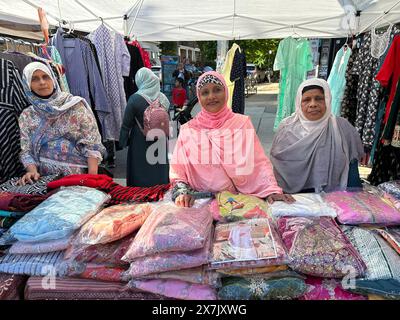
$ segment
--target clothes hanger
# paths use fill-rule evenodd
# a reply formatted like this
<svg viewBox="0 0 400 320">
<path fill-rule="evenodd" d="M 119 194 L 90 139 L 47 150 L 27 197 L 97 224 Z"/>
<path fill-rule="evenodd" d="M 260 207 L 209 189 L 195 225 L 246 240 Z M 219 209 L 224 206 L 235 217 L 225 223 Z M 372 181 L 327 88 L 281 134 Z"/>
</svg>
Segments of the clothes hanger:
<svg viewBox="0 0 400 320">
<path fill-rule="evenodd" d="M 300 38 L 302 38 L 302 36 L 296 32 L 295 25 L 292 25 L 292 32 L 293 30 L 292 36 L 295 35 L 296 35 Z"/>
</svg>

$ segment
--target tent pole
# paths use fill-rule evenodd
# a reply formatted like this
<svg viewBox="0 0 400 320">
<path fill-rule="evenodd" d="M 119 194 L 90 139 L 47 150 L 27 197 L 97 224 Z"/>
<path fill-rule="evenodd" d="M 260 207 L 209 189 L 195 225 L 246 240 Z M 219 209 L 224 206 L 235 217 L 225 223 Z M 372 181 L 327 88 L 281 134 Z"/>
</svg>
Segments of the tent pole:
<svg viewBox="0 0 400 320">
<path fill-rule="evenodd" d="M 80 23 L 93 22 L 97 21 L 101 18 L 95 18 L 94 19 L 78 20 L 71 20 L 72 23 L 76 23 L 76 24 Z M 117 17 L 110 17 L 102 18 L 104 21 L 107 20 L 115 20 L 123 18 L 124 17 L 119 16 Z"/>
<path fill-rule="evenodd" d="M 141 0 L 141 2 L 138 9 L 136 13 L 133 21 L 129 29 L 127 36 L 128 36 L 132 33 L 134 25 L 137 19 L 139 13 L 142 7 L 144 0 Z"/>
</svg>

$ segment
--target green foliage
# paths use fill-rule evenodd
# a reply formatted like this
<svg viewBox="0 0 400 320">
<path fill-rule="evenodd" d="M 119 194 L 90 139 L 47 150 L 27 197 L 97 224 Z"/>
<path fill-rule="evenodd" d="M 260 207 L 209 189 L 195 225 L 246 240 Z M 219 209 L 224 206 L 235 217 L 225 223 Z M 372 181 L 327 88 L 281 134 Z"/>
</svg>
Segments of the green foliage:
<svg viewBox="0 0 400 320">
<path fill-rule="evenodd" d="M 197 44 L 201 51 L 201 63 L 206 66 L 207 65 L 215 69 L 216 65 L 215 58 L 216 60 L 217 54 L 217 41 L 197 41 Z"/>
<path fill-rule="evenodd" d="M 177 47 L 177 42 L 169 41 L 167 42 L 161 42 L 159 46 L 159 47 L 161 50 L 161 54 L 164 55 L 177 55 L 177 51 L 178 45 Z"/>
<path fill-rule="evenodd" d="M 238 44 L 245 51 L 247 63 L 253 63 L 261 68 L 266 69 L 272 69 L 274 61 L 280 40 L 274 39 L 259 39 L 257 40 L 242 40 L 230 41 L 230 46 L 234 43 Z M 268 53 L 271 51 L 271 54 Z"/>
</svg>

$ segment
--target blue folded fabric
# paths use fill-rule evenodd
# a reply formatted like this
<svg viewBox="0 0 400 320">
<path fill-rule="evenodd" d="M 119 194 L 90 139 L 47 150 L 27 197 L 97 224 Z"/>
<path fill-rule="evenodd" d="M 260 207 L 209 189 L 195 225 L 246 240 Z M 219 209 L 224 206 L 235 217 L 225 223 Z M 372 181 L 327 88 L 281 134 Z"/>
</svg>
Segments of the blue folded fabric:
<svg viewBox="0 0 400 320">
<path fill-rule="evenodd" d="M 13 218 L 20 218 L 26 214 L 27 213 L 21 212 L 12 212 L 8 211 L 0 210 L 0 217 Z"/>
<path fill-rule="evenodd" d="M 24 242 L 34 242 L 54 240 L 65 238 L 69 236 L 84 223 L 99 211 L 103 205 L 110 197 L 105 193 L 92 188 L 77 186 L 79 187 L 66 187 L 50 197 L 24 216 L 14 225 L 10 229 L 11 235 L 18 240 Z"/>
</svg>

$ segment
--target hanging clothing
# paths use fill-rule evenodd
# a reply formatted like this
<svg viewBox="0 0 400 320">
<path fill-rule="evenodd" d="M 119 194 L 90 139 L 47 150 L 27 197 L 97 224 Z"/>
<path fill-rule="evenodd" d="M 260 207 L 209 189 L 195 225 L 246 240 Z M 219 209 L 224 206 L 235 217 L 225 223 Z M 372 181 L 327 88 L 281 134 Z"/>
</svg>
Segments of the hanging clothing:
<svg viewBox="0 0 400 320">
<path fill-rule="evenodd" d="M 19 159 L 19 155 L 21 150 L 20 145 L 20 130 L 18 124 L 18 118 L 22 111 L 29 105 L 24 92 L 20 75 L 15 66 L 11 61 L 0 59 L 0 184 L 14 177 L 18 177 L 22 176 L 24 172 L 23 167 Z"/>
<path fill-rule="evenodd" d="M 225 80 L 228 90 L 228 97 L 227 106 L 232 109 L 233 94 L 235 86 L 234 82 L 232 81 L 231 80 L 232 67 L 235 54 L 237 50 L 241 50 L 239 46 L 235 43 L 234 43 L 231 48 L 227 53 L 226 55 L 225 62 L 222 72 L 222 74 Z"/>
<path fill-rule="evenodd" d="M 375 136 L 375 126 L 377 113 L 383 91 L 381 85 L 375 78 L 387 51 L 381 52 L 381 56 L 378 58 L 372 56 L 371 51 L 376 45 L 372 42 L 372 38 L 375 39 L 376 35 L 371 35 L 374 30 L 365 34 L 363 39 L 363 43 L 355 60 L 351 72 L 359 76 L 358 90 L 357 93 L 357 106 L 355 126 L 361 137 L 364 147 L 369 150 L 372 148 Z M 387 48 L 388 50 L 391 39 L 400 31 L 395 25 L 393 28 L 389 27 L 386 32 L 389 36 L 385 37 L 387 40 Z M 382 37 L 386 35 L 383 33 Z"/>
<path fill-rule="evenodd" d="M 324 80 L 315 78 L 307 80 L 301 84 L 298 90 L 296 100 L 296 113 L 282 122 L 274 138 L 271 150 L 271 158 L 278 183 L 286 193 L 298 193 L 306 189 L 313 189 L 317 192 L 333 190 L 337 188 L 344 189 L 348 186 L 350 163 L 353 159 L 360 160 L 364 154 L 360 138 L 355 129 L 344 118 L 336 118 L 331 112 L 331 95 L 328 83 Z M 325 96 L 326 112 L 321 119 L 314 121 L 307 120 L 301 108 L 302 92 L 305 87 L 315 85 L 323 88 Z"/>
<path fill-rule="evenodd" d="M 132 41 L 127 43 L 130 45 L 132 45 L 138 48 L 140 52 L 141 57 L 143 62 L 143 66 L 147 68 L 151 69 L 151 64 L 149 54 L 147 51 L 142 48 L 138 41 Z"/>
<path fill-rule="evenodd" d="M 128 76 L 124 78 L 124 86 L 126 97 L 127 102 L 132 94 L 133 95 L 138 89 L 137 86 L 135 82 L 135 78 L 137 71 L 143 67 L 144 67 L 144 63 L 141 56 L 139 48 L 133 45 L 127 44 L 127 46 L 129 53 L 131 57 L 130 71 Z"/>
<path fill-rule="evenodd" d="M 158 78 L 149 68 L 142 68 L 136 74 L 135 81 L 139 89 L 129 100 L 126 108 L 120 135 L 119 142 L 122 148 L 129 146 L 128 150 L 127 165 L 127 186 L 144 187 L 149 187 L 169 183 L 168 137 L 160 137 L 155 141 L 147 141 L 146 138 L 138 124 L 143 128 L 143 121 L 144 113 L 150 103 L 159 98 L 161 105 L 168 110 L 169 106 L 169 101 L 160 91 L 160 83 Z M 156 157 L 154 164 L 149 160 L 149 155 Z"/>
<path fill-rule="evenodd" d="M 384 120 L 385 124 L 388 120 L 390 111 L 396 92 L 397 85 L 400 78 L 400 35 L 396 35 L 394 39 L 387 54 L 386 58 L 377 75 L 376 76 L 376 80 L 378 80 L 383 87 L 390 87 L 390 94 L 389 99 L 386 106 L 386 110 Z"/>
<path fill-rule="evenodd" d="M 105 119 L 105 134 L 103 137 L 104 140 L 118 140 L 123 117 L 127 101 L 124 86 L 124 81 L 123 76 L 129 76 L 130 68 L 130 55 L 122 36 L 109 30 L 103 23 L 97 29 L 88 36 L 96 47 L 100 64 L 104 87 L 108 100 L 110 104 L 111 112 Z"/>
<path fill-rule="evenodd" d="M 96 115 L 99 121 L 103 135 L 106 134 L 105 119 L 111 110 L 102 81 L 100 72 L 98 68 L 92 51 L 88 43 L 77 38 L 64 38 L 65 33 L 60 27 L 52 39 L 52 44 L 56 47 L 60 54 L 62 60 L 66 69 L 66 75 L 71 93 L 76 96 L 80 96 L 86 100 L 92 108 Z"/>
<path fill-rule="evenodd" d="M 2 59 L 7 60 L 12 62 L 19 73 L 21 75 L 26 65 L 33 61 L 32 58 L 24 54 L 15 52 L 14 53 L 4 52 L 0 52 L 0 59 Z"/>
<path fill-rule="evenodd" d="M 278 104 L 278 108 L 274 125 L 274 131 L 276 131 L 281 121 L 291 115 L 295 110 L 295 101 L 297 89 L 306 78 L 307 72 L 313 69 L 313 64 L 310 44 L 309 44 L 308 40 L 302 38 L 298 39 L 294 39 L 293 37 L 288 37 L 280 42 L 274 64 L 274 71 L 280 70 L 280 78 Z"/>
<path fill-rule="evenodd" d="M 63 64 L 62 59 L 56 47 L 52 46 L 48 46 L 47 48 L 48 52 L 49 53 L 52 60 L 57 64 L 60 78 L 60 87 L 63 92 L 70 92 L 68 82 L 65 73 L 65 68 Z"/>
<path fill-rule="evenodd" d="M 234 88 L 232 102 L 232 112 L 237 113 L 244 114 L 245 108 L 245 79 L 247 75 L 246 59 L 244 51 L 236 50 L 233 61 L 230 76 L 230 81 L 234 82 Z"/>
<path fill-rule="evenodd" d="M 349 47 L 342 47 L 337 53 L 334 61 L 332 69 L 327 81 L 330 87 L 332 95 L 332 114 L 336 116 L 340 116 L 341 112 L 341 105 L 345 87 L 346 81 L 345 75 L 347 68 L 348 62 L 351 55 L 352 51 Z"/>
<path fill-rule="evenodd" d="M 170 177 L 173 184 L 177 186 L 181 182 L 198 191 L 219 192 L 223 191 L 238 192 L 263 198 L 276 193 L 282 193 L 276 182 L 270 161 L 266 156 L 249 117 L 234 113 L 228 108 L 227 104 L 229 92 L 222 75 L 213 71 L 205 73 L 197 80 L 197 96 L 200 96 L 199 85 L 203 83 L 202 79 L 208 79 L 209 83 L 222 83 L 225 91 L 225 104 L 219 112 L 215 113 L 207 112 L 203 106 L 200 113 L 192 120 L 181 127 L 171 163 Z M 244 156 L 242 150 L 247 150 Z"/>
</svg>

